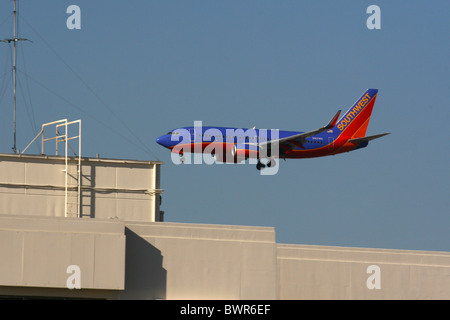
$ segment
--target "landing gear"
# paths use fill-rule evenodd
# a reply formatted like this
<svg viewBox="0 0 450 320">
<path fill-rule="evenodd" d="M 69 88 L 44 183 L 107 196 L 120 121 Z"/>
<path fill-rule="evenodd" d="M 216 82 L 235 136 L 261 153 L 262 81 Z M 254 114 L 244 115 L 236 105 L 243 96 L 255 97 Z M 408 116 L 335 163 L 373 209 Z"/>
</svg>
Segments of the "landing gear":
<svg viewBox="0 0 450 320">
<path fill-rule="evenodd" d="M 180 162 L 183 163 L 185 162 L 185 159 L 183 151 L 179 151 L 181 152 L 178 152 Z"/>
<path fill-rule="evenodd" d="M 258 162 L 256 166 L 257 170 L 259 171 L 264 168 L 265 168 L 265 165 L 259 161 Z"/>
<path fill-rule="evenodd" d="M 271 167 L 276 165 L 276 161 L 273 159 L 268 159 L 268 162 L 266 164 L 262 163 L 259 159 L 257 164 L 256 166 L 257 170 L 259 170 L 260 172 L 260 170 L 265 168 L 266 166 L 270 168 Z"/>
</svg>

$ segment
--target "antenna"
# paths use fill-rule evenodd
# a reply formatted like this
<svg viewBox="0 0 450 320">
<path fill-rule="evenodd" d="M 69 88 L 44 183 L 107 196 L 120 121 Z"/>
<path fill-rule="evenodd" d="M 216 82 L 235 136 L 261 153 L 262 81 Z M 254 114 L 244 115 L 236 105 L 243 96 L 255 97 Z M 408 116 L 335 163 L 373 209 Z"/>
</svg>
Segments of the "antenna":
<svg viewBox="0 0 450 320">
<path fill-rule="evenodd" d="M 13 14 L 14 12 L 13 29 L 13 38 L 8 39 L 0 40 L 0 42 L 6 42 L 10 43 L 13 42 L 13 140 L 14 138 L 13 144 L 13 148 L 12 148 L 14 153 L 17 154 L 16 139 L 16 59 L 17 55 L 16 48 L 16 43 L 19 41 L 25 41 L 29 39 L 21 38 L 17 38 L 16 33 L 17 28 L 16 5 L 16 0 L 14 0 L 14 9 Z"/>
</svg>

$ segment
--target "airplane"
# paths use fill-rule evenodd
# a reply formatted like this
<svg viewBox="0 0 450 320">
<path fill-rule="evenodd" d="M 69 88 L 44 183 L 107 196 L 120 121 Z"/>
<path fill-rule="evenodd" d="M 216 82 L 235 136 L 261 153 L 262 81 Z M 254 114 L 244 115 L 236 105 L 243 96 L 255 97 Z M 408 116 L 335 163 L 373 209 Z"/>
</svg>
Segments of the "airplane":
<svg viewBox="0 0 450 320">
<path fill-rule="evenodd" d="M 373 140 L 391 133 L 386 133 L 366 136 L 366 132 L 377 95 L 379 89 L 368 89 L 363 94 L 348 110 L 340 119 L 340 109 L 325 126 L 308 132 L 256 129 L 224 127 L 205 127 L 196 125 L 192 127 L 183 127 L 172 130 L 156 139 L 157 143 L 182 157 L 185 152 L 211 154 L 215 160 L 221 162 L 238 163 L 251 158 L 257 159 L 256 169 L 260 170 L 275 165 L 275 158 L 288 159 L 312 158 L 339 154 L 356 150 L 367 147 L 368 143 Z"/>
</svg>

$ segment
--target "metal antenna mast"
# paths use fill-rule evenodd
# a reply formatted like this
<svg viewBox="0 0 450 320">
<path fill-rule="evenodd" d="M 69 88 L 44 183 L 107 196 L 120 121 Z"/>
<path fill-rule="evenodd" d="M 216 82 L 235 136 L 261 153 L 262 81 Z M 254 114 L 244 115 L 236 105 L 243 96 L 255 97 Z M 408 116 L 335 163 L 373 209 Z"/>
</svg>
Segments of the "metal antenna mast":
<svg viewBox="0 0 450 320">
<path fill-rule="evenodd" d="M 13 38 L 8 39 L 0 40 L 0 42 L 6 42 L 10 43 L 13 42 L 13 140 L 14 138 L 13 145 L 13 151 L 16 155 L 17 152 L 16 141 L 16 59 L 17 61 L 16 43 L 19 41 L 24 41 L 29 40 L 24 38 L 17 38 L 16 32 L 17 30 L 17 17 L 16 4 L 16 0 L 14 0 L 14 9 L 13 14 L 14 12 L 13 31 Z"/>
</svg>

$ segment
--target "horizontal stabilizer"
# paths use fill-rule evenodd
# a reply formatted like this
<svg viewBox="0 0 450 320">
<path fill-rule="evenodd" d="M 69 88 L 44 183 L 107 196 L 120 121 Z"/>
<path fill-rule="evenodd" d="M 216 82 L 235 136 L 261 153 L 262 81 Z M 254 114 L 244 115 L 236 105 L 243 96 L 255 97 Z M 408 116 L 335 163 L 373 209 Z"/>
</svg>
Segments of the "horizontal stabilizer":
<svg viewBox="0 0 450 320">
<path fill-rule="evenodd" d="M 362 137 L 362 138 L 349 139 L 348 142 L 354 143 L 358 143 L 367 142 L 384 136 L 389 134 L 391 133 L 382 133 L 384 134 L 380 134 L 371 136 Z"/>
</svg>

